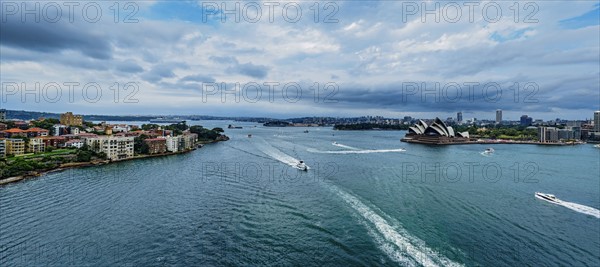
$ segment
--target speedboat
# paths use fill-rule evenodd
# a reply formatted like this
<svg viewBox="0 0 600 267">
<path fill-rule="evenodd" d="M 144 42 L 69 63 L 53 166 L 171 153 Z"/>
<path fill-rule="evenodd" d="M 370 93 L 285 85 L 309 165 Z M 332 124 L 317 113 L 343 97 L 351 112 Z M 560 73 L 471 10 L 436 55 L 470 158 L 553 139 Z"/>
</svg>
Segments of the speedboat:
<svg viewBox="0 0 600 267">
<path fill-rule="evenodd" d="M 308 167 L 301 159 L 296 166 L 296 168 L 297 168 L 303 171 L 308 171 Z"/>
<path fill-rule="evenodd" d="M 491 154 L 495 152 L 496 151 L 492 148 L 488 148 L 483 152 L 486 154 Z"/>
<path fill-rule="evenodd" d="M 558 203 L 561 201 L 557 198 L 552 194 L 540 193 L 542 192 L 536 192 L 535 195 L 535 197 L 552 203 Z"/>
<path fill-rule="evenodd" d="M 332 144 L 335 145 L 339 144 L 338 143 L 334 141 Z"/>
<path fill-rule="evenodd" d="M 597 144 L 593 146 L 596 148 L 600 148 L 600 144 Z"/>
<path fill-rule="evenodd" d="M 247 135 L 249 139 L 250 138 L 253 136 L 250 134 Z"/>
</svg>

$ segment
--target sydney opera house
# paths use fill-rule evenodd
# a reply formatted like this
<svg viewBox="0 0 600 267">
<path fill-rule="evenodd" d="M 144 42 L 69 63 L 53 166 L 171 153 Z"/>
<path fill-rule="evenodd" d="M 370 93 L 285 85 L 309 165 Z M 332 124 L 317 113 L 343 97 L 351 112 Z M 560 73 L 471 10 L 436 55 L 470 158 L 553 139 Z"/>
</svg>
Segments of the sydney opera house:
<svg viewBox="0 0 600 267">
<path fill-rule="evenodd" d="M 408 132 L 402 140 L 405 142 L 442 145 L 447 144 L 455 144 L 468 143 L 471 141 L 468 132 L 456 133 L 452 127 L 446 125 L 443 121 L 437 118 L 429 125 L 424 121 L 420 120 L 412 126 L 410 127 Z"/>
</svg>

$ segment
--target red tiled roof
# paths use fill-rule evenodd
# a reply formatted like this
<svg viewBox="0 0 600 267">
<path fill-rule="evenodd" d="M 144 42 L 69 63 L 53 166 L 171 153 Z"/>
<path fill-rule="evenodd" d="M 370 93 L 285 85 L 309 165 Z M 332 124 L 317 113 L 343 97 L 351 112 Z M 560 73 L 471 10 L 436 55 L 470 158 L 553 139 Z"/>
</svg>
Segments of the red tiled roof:
<svg viewBox="0 0 600 267">
<path fill-rule="evenodd" d="M 24 131 L 28 132 L 49 132 L 48 130 L 41 128 L 35 127 L 33 128 L 31 128 Z"/>
<path fill-rule="evenodd" d="M 3 132 L 8 133 L 24 133 L 26 132 L 22 130 L 17 128 L 14 128 L 6 130 Z"/>
</svg>

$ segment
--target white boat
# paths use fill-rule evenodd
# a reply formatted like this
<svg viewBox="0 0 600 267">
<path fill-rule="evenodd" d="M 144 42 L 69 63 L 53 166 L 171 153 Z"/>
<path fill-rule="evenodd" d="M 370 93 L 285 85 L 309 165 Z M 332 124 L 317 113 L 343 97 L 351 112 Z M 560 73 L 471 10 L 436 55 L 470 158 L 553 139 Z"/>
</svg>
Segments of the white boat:
<svg viewBox="0 0 600 267">
<path fill-rule="evenodd" d="M 491 154 L 495 152 L 496 151 L 492 148 L 487 148 L 483 153 L 487 154 Z"/>
<path fill-rule="evenodd" d="M 335 145 L 339 144 L 338 143 L 334 141 L 332 144 Z"/>
<path fill-rule="evenodd" d="M 552 194 L 548 194 L 539 192 L 536 192 L 535 195 L 536 198 L 540 199 L 553 203 L 558 203 L 561 201 Z"/>
<path fill-rule="evenodd" d="M 295 167 L 299 169 L 300 170 L 304 171 L 308 171 L 308 167 L 301 159 Z"/>
<path fill-rule="evenodd" d="M 597 144 L 593 146 L 596 148 L 600 148 L 600 144 Z"/>
</svg>

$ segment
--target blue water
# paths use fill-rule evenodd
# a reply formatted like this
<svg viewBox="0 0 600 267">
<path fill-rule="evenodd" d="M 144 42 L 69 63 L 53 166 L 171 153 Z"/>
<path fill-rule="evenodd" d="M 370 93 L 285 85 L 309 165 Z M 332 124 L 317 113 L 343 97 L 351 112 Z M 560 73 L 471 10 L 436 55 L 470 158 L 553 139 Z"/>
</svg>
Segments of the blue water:
<svg viewBox="0 0 600 267">
<path fill-rule="evenodd" d="M 187 154 L 123 162 L 109 165 L 63 171 L 0 187 L 0 266 L 64 265 L 109 266 L 265 265 L 272 266 L 290 265 L 479 266 L 600 266 L 600 219 L 594 215 L 600 207 L 600 150 L 589 145 L 554 147 L 526 145 L 466 145 L 439 147 L 403 143 L 399 141 L 405 132 L 389 131 L 334 131 L 330 128 L 267 128 L 257 124 L 220 121 L 191 122 L 209 127 L 226 127 L 229 123 L 245 127 L 238 130 L 226 130 L 231 141 L 212 144 Z M 536 191 L 551 193 L 572 204 L 556 205 L 533 198 Z M 305 173 L 292 167 L 301 158 L 311 169 Z M 488 157 L 480 153 L 489 146 L 497 151 Z"/>
</svg>

